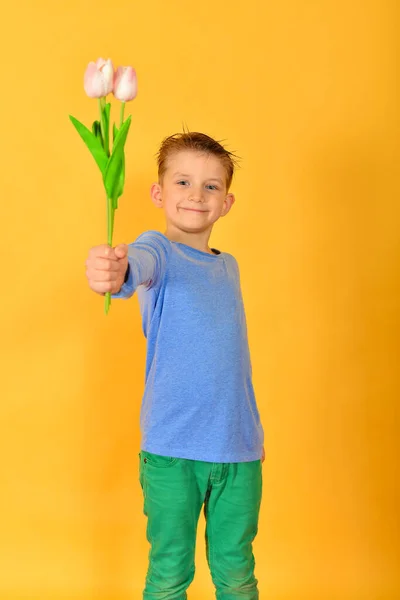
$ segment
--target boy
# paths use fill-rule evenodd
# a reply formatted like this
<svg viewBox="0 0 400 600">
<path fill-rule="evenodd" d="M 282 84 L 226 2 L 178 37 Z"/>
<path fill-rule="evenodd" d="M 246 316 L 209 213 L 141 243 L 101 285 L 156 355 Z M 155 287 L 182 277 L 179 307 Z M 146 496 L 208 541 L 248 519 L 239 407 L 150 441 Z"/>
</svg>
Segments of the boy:
<svg viewBox="0 0 400 600">
<path fill-rule="evenodd" d="M 194 560 L 197 524 L 203 505 L 206 522 L 207 557 L 218 600 L 255 600 L 259 598 L 252 545 L 257 532 L 262 491 L 263 431 L 251 381 L 251 367 L 238 267 L 234 256 L 209 247 L 208 243 L 214 224 L 229 212 L 236 198 L 229 192 L 234 170 L 233 155 L 206 134 L 187 132 L 165 138 L 158 153 L 158 182 L 151 186 L 151 197 L 155 205 L 165 211 L 166 232 L 146 231 L 133 243 L 112 248 L 102 245 L 92 248 L 86 263 L 89 288 L 102 295 L 110 291 L 113 298 L 130 298 L 136 291 L 139 299 L 144 333 L 147 339 L 146 380 L 141 415 L 140 481 L 144 497 L 144 513 L 147 517 L 147 537 L 150 544 L 149 564 L 143 600 L 185 600 L 195 572 Z"/>
</svg>

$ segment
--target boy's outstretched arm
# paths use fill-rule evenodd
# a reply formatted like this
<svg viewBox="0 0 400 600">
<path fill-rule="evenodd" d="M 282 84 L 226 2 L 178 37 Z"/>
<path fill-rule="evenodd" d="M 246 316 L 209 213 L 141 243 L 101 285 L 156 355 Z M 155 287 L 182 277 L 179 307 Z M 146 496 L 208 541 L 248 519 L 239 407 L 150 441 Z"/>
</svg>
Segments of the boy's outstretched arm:
<svg viewBox="0 0 400 600">
<path fill-rule="evenodd" d="M 86 263 L 86 274 L 90 288 L 97 293 L 104 296 L 106 292 L 111 292 L 112 298 L 128 298 L 132 296 L 138 286 L 147 283 L 149 287 L 159 280 L 165 268 L 167 251 L 168 249 L 165 245 L 165 239 L 155 232 L 150 232 L 141 235 L 134 243 L 127 245 L 122 243 L 114 248 L 104 244 L 91 248 Z"/>
<path fill-rule="evenodd" d="M 106 292 L 116 293 L 120 290 L 124 282 L 128 264 L 128 245 L 122 244 L 112 249 L 108 244 L 101 244 L 90 249 L 86 263 L 86 275 L 89 286 L 94 292 L 104 296 Z"/>
</svg>

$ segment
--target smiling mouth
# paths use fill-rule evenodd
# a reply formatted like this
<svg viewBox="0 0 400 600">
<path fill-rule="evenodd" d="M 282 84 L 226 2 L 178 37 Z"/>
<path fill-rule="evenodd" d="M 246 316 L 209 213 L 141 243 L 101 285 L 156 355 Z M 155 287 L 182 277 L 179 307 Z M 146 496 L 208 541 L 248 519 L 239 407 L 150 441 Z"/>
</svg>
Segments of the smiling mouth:
<svg viewBox="0 0 400 600">
<path fill-rule="evenodd" d="M 208 211 L 204 211 L 196 209 L 183 208 L 183 210 L 189 211 L 192 212 L 204 213 Z"/>
</svg>

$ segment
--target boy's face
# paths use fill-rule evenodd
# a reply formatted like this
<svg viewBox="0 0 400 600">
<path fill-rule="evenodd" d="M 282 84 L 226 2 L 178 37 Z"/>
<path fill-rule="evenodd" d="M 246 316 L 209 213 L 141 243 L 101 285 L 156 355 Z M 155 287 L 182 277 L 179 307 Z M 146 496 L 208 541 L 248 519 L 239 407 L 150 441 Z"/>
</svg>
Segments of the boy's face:
<svg viewBox="0 0 400 600">
<path fill-rule="evenodd" d="M 214 223 L 221 217 L 227 214 L 235 200 L 234 195 L 226 192 L 226 172 L 220 160 L 213 155 L 190 151 L 182 151 L 168 158 L 168 163 L 162 183 L 153 184 L 151 191 L 152 199 L 156 206 L 164 209 L 168 226 L 188 233 L 210 232 Z"/>
</svg>

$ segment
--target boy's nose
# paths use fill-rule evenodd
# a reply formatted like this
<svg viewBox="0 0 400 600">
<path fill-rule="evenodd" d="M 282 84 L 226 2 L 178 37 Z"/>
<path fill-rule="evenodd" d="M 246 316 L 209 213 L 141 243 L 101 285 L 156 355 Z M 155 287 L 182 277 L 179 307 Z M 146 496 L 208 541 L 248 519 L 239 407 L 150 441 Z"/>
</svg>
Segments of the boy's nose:
<svg viewBox="0 0 400 600">
<path fill-rule="evenodd" d="M 201 191 L 192 191 L 191 195 L 189 197 L 189 201 L 198 202 L 202 202 L 204 199 L 203 195 Z"/>
</svg>

